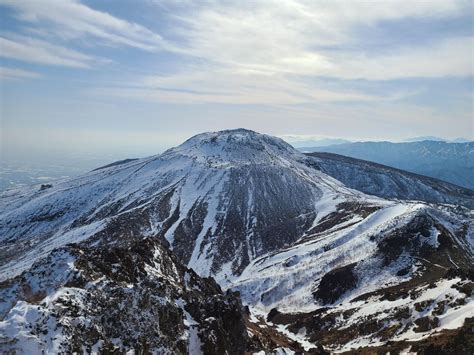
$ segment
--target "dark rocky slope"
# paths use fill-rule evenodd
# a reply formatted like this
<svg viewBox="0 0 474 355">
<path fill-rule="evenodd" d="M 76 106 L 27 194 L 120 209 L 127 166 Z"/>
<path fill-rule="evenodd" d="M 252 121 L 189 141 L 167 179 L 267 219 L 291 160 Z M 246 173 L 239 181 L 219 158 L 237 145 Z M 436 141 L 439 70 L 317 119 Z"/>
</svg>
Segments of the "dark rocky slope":
<svg viewBox="0 0 474 355">
<path fill-rule="evenodd" d="M 98 247 L 89 247 L 79 244 L 66 246 L 55 250 L 46 258 L 38 262 L 27 272 L 0 284 L 1 323 L 0 350 L 8 352 L 55 353 L 90 352 L 121 353 L 133 350 L 139 353 L 203 354 L 239 354 L 249 351 L 271 350 L 280 346 L 269 337 L 261 340 L 257 331 L 251 339 L 247 331 L 248 316 L 241 303 L 238 294 L 230 291 L 223 293 L 218 284 L 211 278 L 203 279 L 192 270 L 181 265 L 172 253 L 156 239 L 146 238 L 114 245 L 102 245 Z M 280 343 L 293 350 L 302 349 L 280 335 Z"/>
</svg>

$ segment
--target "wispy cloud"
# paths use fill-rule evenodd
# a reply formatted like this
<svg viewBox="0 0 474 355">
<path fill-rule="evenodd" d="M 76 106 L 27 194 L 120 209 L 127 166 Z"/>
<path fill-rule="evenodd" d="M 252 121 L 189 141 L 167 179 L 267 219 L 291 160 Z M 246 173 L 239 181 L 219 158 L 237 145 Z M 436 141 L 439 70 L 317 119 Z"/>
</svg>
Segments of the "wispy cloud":
<svg viewBox="0 0 474 355">
<path fill-rule="evenodd" d="M 98 40 L 104 44 L 133 47 L 150 51 L 161 49 L 168 46 L 160 35 L 138 24 L 115 17 L 105 12 L 95 10 L 75 0 L 1 0 L 0 4 L 8 6 L 16 10 L 17 19 L 30 24 L 38 33 L 47 34 L 65 40 L 76 40 L 80 38 L 90 38 Z"/>
<path fill-rule="evenodd" d="M 348 79 L 387 80 L 412 77 L 472 76 L 472 37 L 444 39 L 438 43 L 429 43 L 413 47 L 402 47 L 396 42 L 390 50 L 374 52 L 364 46 L 364 39 L 357 35 L 357 30 L 374 28 L 383 21 L 428 18 L 432 19 L 453 18 L 473 9 L 470 1 L 416 1 L 407 6 L 401 6 L 399 1 L 388 0 L 383 2 L 363 1 L 349 2 L 345 1 L 257 0 L 250 2 L 175 2 L 159 1 L 160 8 L 166 7 L 170 15 L 168 32 L 172 32 L 179 38 L 172 42 L 144 26 L 89 7 L 75 0 L 0 0 L 0 4 L 14 9 L 16 18 L 26 24 L 29 33 L 43 39 L 31 44 L 4 39 L 5 56 L 23 60 L 40 58 L 35 62 L 89 68 L 96 58 L 81 53 L 79 49 L 67 49 L 81 39 L 89 46 L 100 45 L 130 47 L 152 52 L 164 50 L 186 57 L 198 58 L 203 67 L 196 70 L 209 73 L 211 82 L 217 72 L 232 77 L 227 86 L 238 84 L 231 91 L 241 90 L 266 76 L 286 77 L 286 81 L 299 82 L 297 76 Z M 182 65 L 176 80 L 182 81 L 182 76 L 197 68 Z M 185 82 L 182 89 L 194 90 L 192 82 Z M 32 55 L 26 46 L 33 46 L 36 55 Z M 300 84 L 300 91 L 308 89 Z M 204 87 L 203 92 L 214 89 Z M 248 80 L 253 74 L 254 80 Z"/>
<path fill-rule="evenodd" d="M 95 10 L 75 0 L 0 0 L 0 5 L 12 9 L 14 17 L 23 25 L 19 28 L 22 34 L 3 33 L 0 37 L 0 56 L 21 61 L 38 64 L 62 66 L 74 68 L 92 68 L 105 63 L 114 61 L 95 54 L 94 48 L 103 46 L 126 47 L 147 51 L 156 51 L 165 49 L 168 45 L 160 35 L 138 24 L 121 19 L 104 12 Z"/>
<path fill-rule="evenodd" d="M 461 37 L 448 39 L 428 46 L 394 48 L 387 53 L 379 54 L 356 53 L 351 55 L 343 54 L 335 54 L 333 61 L 338 64 L 331 69 L 323 71 L 323 75 L 346 79 L 386 80 L 412 78 L 466 77 L 474 74 L 473 58 L 474 37 Z"/>
<path fill-rule="evenodd" d="M 0 36 L 0 56 L 19 60 L 27 62 L 51 65 L 55 65 L 79 68 L 89 68 L 94 64 L 108 62 L 107 60 L 92 56 L 87 55 L 71 49 L 61 46 L 52 44 L 45 41 L 22 36 L 16 36 L 11 39 Z"/>
<path fill-rule="evenodd" d="M 149 113 L 146 125 L 161 119 L 160 126 L 168 125 L 181 132 L 184 126 L 190 130 L 214 129 L 237 125 L 275 133 L 312 133 L 315 126 L 320 134 L 337 137 L 342 126 L 357 136 L 365 136 L 367 130 L 384 134 L 410 130 L 409 135 L 425 135 L 425 127 L 452 132 L 453 136 L 472 128 L 473 33 L 469 15 L 474 10 L 472 1 L 460 0 L 374 1 L 311 1 L 303 0 L 199 1 L 149 0 L 145 2 L 98 2 L 73 0 L 0 0 L 0 5 L 8 6 L 6 26 L 0 33 L 1 56 L 42 65 L 57 65 L 74 68 L 101 68 L 100 72 L 87 71 L 69 87 L 77 100 L 85 102 L 91 98 L 115 104 L 118 109 L 107 111 L 114 120 L 132 106 L 157 108 L 161 112 L 159 119 Z M 67 72 L 59 71 L 57 79 L 70 81 Z M 47 77 L 47 69 L 36 65 L 34 70 Z M 107 62 L 104 56 L 113 60 L 114 66 L 100 65 Z M 241 105 L 233 110 L 221 104 Z M 200 111 L 200 123 L 191 124 Z M 99 116 L 88 106 L 90 117 Z M 66 109 L 61 117 L 77 111 Z M 201 122 L 204 117 L 209 123 L 205 128 Z M 289 117 L 298 122 L 288 124 Z M 78 92 L 91 95 L 84 98 Z M 156 2 L 155 11 L 149 6 Z M 46 110 L 54 111 L 52 104 Z"/>
<path fill-rule="evenodd" d="M 11 68 L 2 66 L 0 66 L 0 79 L 32 79 L 41 77 L 41 74 L 34 72 L 15 68 Z"/>
<path fill-rule="evenodd" d="M 89 92 L 95 95 L 101 95 L 133 98 L 139 100 L 184 104 L 218 103 L 223 104 L 239 104 L 290 105 L 317 102 L 329 102 L 378 101 L 399 99 L 401 96 L 411 94 L 411 92 L 406 93 L 398 92 L 390 94 L 368 94 L 346 89 L 336 89 L 326 88 L 321 83 L 308 81 L 300 76 L 277 74 L 267 75 L 261 72 L 253 73 L 237 71 L 227 68 L 212 67 L 205 70 L 194 69 L 182 73 L 165 76 L 151 75 L 124 81 L 118 85 L 93 89 Z"/>
</svg>

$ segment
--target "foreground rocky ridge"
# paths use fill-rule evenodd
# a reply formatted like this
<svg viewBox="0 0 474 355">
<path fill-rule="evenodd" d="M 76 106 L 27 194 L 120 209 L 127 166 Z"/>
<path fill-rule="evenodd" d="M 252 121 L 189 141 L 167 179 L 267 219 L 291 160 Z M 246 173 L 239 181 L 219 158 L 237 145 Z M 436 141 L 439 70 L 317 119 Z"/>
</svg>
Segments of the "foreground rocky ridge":
<svg viewBox="0 0 474 355">
<path fill-rule="evenodd" d="M 224 293 L 212 278 L 203 279 L 192 270 L 181 265 L 172 253 L 156 239 L 145 238 L 115 246 L 92 248 L 81 245 L 71 245 L 55 250 L 46 258 L 36 263 L 31 270 L 0 284 L 1 323 L 0 349 L 7 352 L 56 353 L 126 352 L 132 350 L 142 353 L 156 352 L 164 354 L 210 354 L 239 353 L 278 349 L 283 345 L 289 350 L 303 350 L 280 333 L 278 342 L 272 341 L 275 333 L 262 339 L 258 329 L 249 336 L 247 329 L 248 315 L 241 303 L 238 293 L 228 291 Z"/>
<path fill-rule="evenodd" d="M 154 241 L 144 239 L 138 242 L 118 247 L 92 249 L 74 245 L 56 250 L 26 273 L 2 285 L 2 305 L 13 305 L 2 312 L 4 317 L 2 328 L 6 330 L 9 337 L 3 340 L 3 349 L 7 344 L 15 350 L 16 340 L 21 347 L 42 349 L 51 352 L 64 352 L 101 350 L 106 351 L 137 349 L 142 351 L 155 350 L 172 353 L 187 353 L 194 346 L 200 347 L 199 332 L 208 332 L 212 337 L 203 337 L 207 342 L 216 341 L 211 344 L 202 344 L 207 347 L 235 348 L 242 352 L 246 347 L 247 338 L 238 300 L 231 295 L 223 295 L 218 285 L 211 280 L 202 280 L 192 270 L 186 269 L 176 262 L 176 258 Z M 229 318 L 222 318 L 222 314 Z"/>
</svg>

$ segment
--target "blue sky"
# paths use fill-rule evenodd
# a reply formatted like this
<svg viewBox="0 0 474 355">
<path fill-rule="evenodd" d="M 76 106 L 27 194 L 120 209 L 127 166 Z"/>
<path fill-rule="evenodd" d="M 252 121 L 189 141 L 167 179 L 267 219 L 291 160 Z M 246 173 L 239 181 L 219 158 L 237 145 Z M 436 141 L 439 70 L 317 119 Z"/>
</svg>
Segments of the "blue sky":
<svg viewBox="0 0 474 355">
<path fill-rule="evenodd" d="M 230 1 L 143 0 L 139 1 L 0 0 L 0 54 L 2 155 L 13 155 L 17 152 L 100 152 L 132 156 L 152 154 L 179 143 L 191 135 L 204 131 L 243 127 L 274 135 L 300 137 L 338 137 L 359 140 L 399 140 L 414 136 L 432 135 L 447 138 L 473 138 L 473 25 L 473 1 L 302 1 L 296 0 Z"/>
</svg>

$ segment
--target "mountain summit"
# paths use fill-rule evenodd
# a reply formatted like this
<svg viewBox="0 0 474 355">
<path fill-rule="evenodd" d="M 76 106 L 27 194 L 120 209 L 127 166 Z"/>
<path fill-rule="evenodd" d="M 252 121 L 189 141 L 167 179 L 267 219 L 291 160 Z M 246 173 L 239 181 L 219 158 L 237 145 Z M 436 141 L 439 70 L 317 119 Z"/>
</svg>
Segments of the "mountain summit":
<svg viewBox="0 0 474 355">
<path fill-rule="evenodd" d="M 278 162 L 282 162 L 284 158 L 297 159 L 301 159 L 302 155 L 290 145 L 281 139 L 245 129 L 236 129 L 216 132 L 203 133 L 192 137 L 177 147 L 168 150 L 162 156 L 163 158 L 173 156 L 183 156 L 192 158 L 200 162 L 205 162 L 218 167 L 230 167 L 234 165 L 263 164 L 274 164 Z"/>
</svg>

